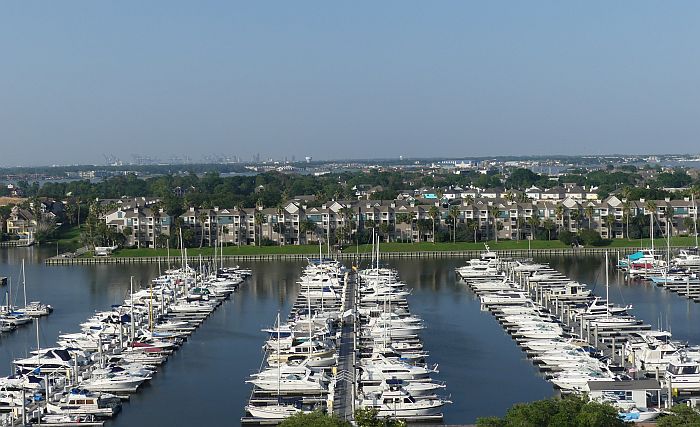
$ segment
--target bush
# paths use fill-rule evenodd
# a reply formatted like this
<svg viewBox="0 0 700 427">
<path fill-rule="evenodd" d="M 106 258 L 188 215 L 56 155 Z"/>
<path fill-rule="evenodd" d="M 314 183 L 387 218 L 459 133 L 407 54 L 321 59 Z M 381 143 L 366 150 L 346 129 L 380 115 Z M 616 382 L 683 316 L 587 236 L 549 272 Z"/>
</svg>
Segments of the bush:
<svg viewBox="0 0 700 427">
<path fill-rule="evenodd" d="M 283 422 L 278 425 L 281 427 L 351 427 L 350 423 L 337 417 L 326 414 L 320 411 L 315 411 L 310 413 L 298 413 L 286 418 Z"/>
<path fill-rule="evenodd" d="M 594 402 L 589 402 L 583 397 L 570 395 L 563 398 L 555 398 L 542 400 L 529 403 L 517 404 L 510 408 L 504 418 L 490 417 L 477 419 L 477 427 L 512 427 L 531 426 L 543 427 L 590 426 L 621 427 L 627 425 L 618 416 L 618 410 L 611 405 Z"/>
<path fill-rule="evenodd" d="M 278 243 L 268 238 L 263 238 L 262 240 L 261 238 L 260 246 L 277 246 Z"/>
<path fill-rule="evenodd" d="M 576 235 L 567 230 L 563 230 L 558 233 L 558 239 L 564 244 L 568 246 L 572 245 L 573 243 L 577 243 L 577 240 Z"/>
<path fill-rule="evenodd" d="M 584 245 L 589 246 L 599 246 L 603 244 L 603 240 L 600 235 L 597 231 L 588 229 L 584 229 L 579 232 L 579 236 Z"/>
</svg>

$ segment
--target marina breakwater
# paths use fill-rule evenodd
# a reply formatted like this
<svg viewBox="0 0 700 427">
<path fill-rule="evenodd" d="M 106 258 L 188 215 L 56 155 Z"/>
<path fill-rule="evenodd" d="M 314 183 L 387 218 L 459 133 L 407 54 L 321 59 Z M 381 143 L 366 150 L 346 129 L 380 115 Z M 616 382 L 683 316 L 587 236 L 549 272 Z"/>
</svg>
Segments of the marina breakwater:
<svg viewBox="0 0 700 427">
<path fill-rule="evenodd" d="M 517 257 L 554 256 L 578 256 L 602 254 L 608 253 L 612 256 L 622 256 L 638 251 L 637 247 L 616 248 L 602 247 L 593 247 L 591 248 L 574 248 L 494 250 L 501 257 Z M 104 257 L 81 257 L 55 256 L 43 260 L 46 265 L 85 265 L 108 264 L 155 264 L 160 263 L 164 265 L 175 262 L 176 257 L 159 256 L 121 257 L 110 256 Z M 469 258 L 478 257 L 484 250 L 466 250 L 462 251 L 416 251 L 384 252 L 380 253 L 380 259 L 404 259 L 419 258 L 428 259 L 451 258 Z M 317 254 L 274 254 L 219 255 L 215 258 L 227 261 L 267 261 L 278 260 L 297 261 L 312 258 Z M 331 256 L 340 260 L 363 260 L 372 258 L 372 253 L 358 253 L 336 252 Z M 214 259 L 213 255 L 202 256 L 203 261 L 210 261 Z"/>
</svg>

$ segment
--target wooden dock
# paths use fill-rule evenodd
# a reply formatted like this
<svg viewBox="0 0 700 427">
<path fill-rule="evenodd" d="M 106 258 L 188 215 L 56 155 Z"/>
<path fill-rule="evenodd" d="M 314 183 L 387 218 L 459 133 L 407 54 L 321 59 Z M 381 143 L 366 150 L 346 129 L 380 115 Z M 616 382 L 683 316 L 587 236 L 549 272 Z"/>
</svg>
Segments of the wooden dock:
<svg viewBox="0 0 700 427">
<path fill-rule="evenodd" d="M 612 255 L 624 255 L 638 250 L 638 248 L 597 248 L 568 248 L 546 249 L 525 249 L 503 250 L 493 251 L 503 258 L 511 257 L 560 256 L 573 256 L 592 255 L 608 253 Z M 114 256 L 100 257 L 77 257 L 57 256 L 48 258 L 44 262 L 48 265 L 84 265 L 107 264 L 151 264 L 160 263 L 165 265 L 169 262 L 176 262 L 177 257 L 156 256 L 134 257 L 118 257 Z M 473 258 L 479 256 L 484 250 L 465 250 L 461 251 L 421 251 L 387 252 L 380 253 L 380 259 L 412 259 Z M 288 261 L 303 261 L 316 256 L 316 254 L 257 254 L 253 255 L 224 255 L 216 258 L 228 261 L 273 261 L 277 260 Z M 331 255 L 337 259 L 346 260 L 367 259 L 371 258 L 372 253 L 352 253 L 336 252 Z M 202 256 L 205 262 L 213 261 L 213 255 Z"/>
</svg>

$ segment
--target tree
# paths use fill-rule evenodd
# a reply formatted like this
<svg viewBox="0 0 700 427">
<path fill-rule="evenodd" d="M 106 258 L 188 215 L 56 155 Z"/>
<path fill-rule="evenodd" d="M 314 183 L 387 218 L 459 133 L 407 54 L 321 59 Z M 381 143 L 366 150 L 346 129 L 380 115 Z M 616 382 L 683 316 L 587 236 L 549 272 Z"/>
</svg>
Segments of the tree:
<svg viewBox="0 0 700 427">
<path fill-rule="evenodd" d="M 593 220 L 594 212 L 594 207 L 590 204 L 584 208 L 584 211 L 585 215 L 588 219 L 588 230 L 592 229 Z"/>
<path fill-rule="evenodd" d="M 440 213 L 438 208 L 435 206 L 430 207 L 430 208 L 428 213 L 432 221 L 432 240 L 434 244 L 436 242 L 435 237 L 435 221 L 439 216 Z"/>
<path fill-rule="evenodd" d="M 695 223 L 693 218 L 691 217 L 686 217 L 684 218 L 683 219 L 683 225 L 684 227 L 687 231 L 688 235 L 694 235 L 694 225 Z"/>
<path fill-rule="evenodd" d="M 200 209 L 197 213 L 197 219 L 200 225 L 200 241 L 199 246 L 201 249 L 203 245 L 204 235 L 204 230 L 206 221 L 208 217 L 208 211 L 204 209 Z"/>
<path fill-rule="evenodd" d="M 615 427 L 627 425 L 618 416 L 618 410 L 609 404 L 590 402 L 584 397 L 573 395 L 568 395 L 562 398 L 553 398 L 527 403 L 517 404 L 510 408 L 503 418 L 494 417 L 482 418 L 477 419 L 477 426 L 482 427 Z"/>
<path fill-rule="evenodd" d="M 632 203 L 627 200 L 625 200 L 622 205 L 623 216 L 626 224 L 625 236 L 628 240 L 629 238 L 629 222 L 631 211 L 631 204 Z"/>
<path fill-rule="evenodd" d="M 493 221 L 494 231 L 495 242 L 498 243 L 498 228 L 499 222 L 498 217 L 500 213 L 500 209 L 496 206 L 491 206 L 487 211 L 487 215 L 489 214 L 493 217 Z M 487 224 L 488 222 L 488 217 L 487 219 Z"/>
<path fill-rule="evenodd" d="M 650 230 L 653 230 L 655 227 L 655 220 L 657 207 L 656 203 L 652 200 L 647 200 L 645 203 L 645 208 L 648 212 L 650 216 Z"/>
<path fill-rule="evenodd" d="M 612 238 L 615 236 L 614 235 L 613 231 L 616 219 L 614 214 L 613 213 L 609 213 L 605 218 L 606 227 L 608 230 L 608 238 Z"/>
<path fill-rule="evenodd" d="M 416 226 L 418 230 L 418 240 L 420 244 L 421 239 L 421 235 L 425 235 L 425 232 L 429 229 L 430 223 L 431 222 L 426 219 L 420 219 L 416 221 Z"/>
<path fill-rule="evenodd" d="M 316 223 L 311 220 L 307 218 L 299 223 L 299 229 L 300 233 L 304 235 L 305 239 L 307 238 L 307 233 L 316 229 Z"/>
<path fill-rule="evenodd" d="M 570 224 L 573 219 L 575 226 L 575 228 L 579 229 L 580 212 L 577 208 L 576 210 L 570 211 L 569 212 L 569 222 Z"/>
<path fill-rule="evenodd" d="M 662 417 L 657 420 L 656 425 L 659 427 L 671 427 L 700 426 L 700 413 L 695 409 L 683 404 L 675 405 L 669 410 L 670 414 Z"/>
<path fill-rule="evenodd" d="M 589 229 L 585 229 L 580 231 L 579 232 L 579 236 L 584 245 L 591 246 L 597 246 L 602 245 L 603 241 L 600 235 L 597 231 Z"/>
<path fill-rule="evenodd" d="M 260 246 L 262 231 L 262 225 L 265 221 L 266 220 L 264 215 L 260 212 L 256 212 L 254 216 L 255 232 L 255 234 L 256 246 Z"/>
<path fill-rule="evenodd" d="M 576 242 L 576 235 L 568 230 L 561 230 L 558 234 L 558 239 L 564 244 L 568 246 L 569 246 Z"/>
<path fill-rule="evenodd" d="M 673 207 L 671 206 L 666 206 L 664 209 L 664 216 L 669 228 L 669 232 L 670 236 L 674 236 L 674 224 L 673 220 L 675 216 L 675 211 Z"/>
<path fill-rule="evenodd" d="M 555 213 L 557 220 L 559 223 L 563 222 L 563 218 L 565 209 L 565 207 L 562 203 L 558 203 L 555 208 Z M 560 229 L 560 226 L 556 228 Z"/>
<path fill-rule="evenodd" d="M 320 411 L 313 411 L 315 412 L 307 413 L 299 412 L 287 418 L 278 425 L 281 427 L 351 427 L 350 423 L 335 416 L 326 414 Z"/>
<path fill-rule="evenodd" d="M 548 218 L 543 223 L 543 228 L 547 231 L 548 235 L 548 240 L 551 240 L 551 231 L 555 229 L 556 228 L 556 224 L 552 220 Z"/>
<path fill-rule="evenodd" d="M 478 231 L 480 227 L 478 221 L 479 220 L 468 220 L 467 225 L 468 228 L 473 232 L 474 236 L 474 242 L 476 243 L 478 239 L 477 238 L 477 231 Z"/>
<path fill-rule="evenodd" d="M 368 408 L 366 409 L 360 409 L 355 411 L 354 415 L 354 419 L 358 427 L 406 427 L 406 421 L 390 418 L 391 417 L 381 418 L 378 415 L 378 410 L 374 408 Z"/>
<path fill-rule="evenodd" d="M 454 244 L 456 242 L 456 238 L 457 220 L 458 219 L 460 215 L 460 211 L 458 206 L 451 206 L 448 212 L 449 217 L 452 218 L 453 222 L 453 236 L 452 240 Z"/>
<path fill-rule="evenodd" d="M 540 224 L 540 220 L 539 216 L 535 210 L 533 210 L 533 212 L 531 216 L 527 221 L 530 228 L 531 239 L 534 239 L 537 234 Z"/>
</svg>

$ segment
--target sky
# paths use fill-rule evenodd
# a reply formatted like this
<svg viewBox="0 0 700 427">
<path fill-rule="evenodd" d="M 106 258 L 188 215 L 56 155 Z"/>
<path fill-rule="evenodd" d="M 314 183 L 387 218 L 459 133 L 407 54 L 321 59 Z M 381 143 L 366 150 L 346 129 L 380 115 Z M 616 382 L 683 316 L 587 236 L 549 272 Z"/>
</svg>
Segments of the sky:
<svg viewBox="0 0 700 427">
<path fill-rule="evenodd" d="M 195 160 L 211 155 L 288 159 L 313 155 L 313 159 L 494 156 L 505 155 L 648 153 L 700 153 L 700 1 L 613 1 L 562 2 L 558 1 L 279 1 L 25 1 L 0 4 L 0 166 L 103 163 L 105 155 L 132 162 L 134 154 L 163 159 L 188 156 Z"/>
</svg>

